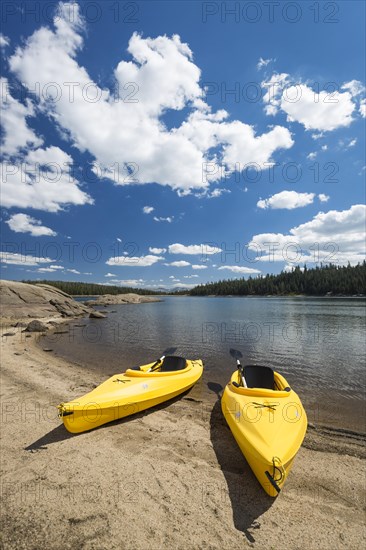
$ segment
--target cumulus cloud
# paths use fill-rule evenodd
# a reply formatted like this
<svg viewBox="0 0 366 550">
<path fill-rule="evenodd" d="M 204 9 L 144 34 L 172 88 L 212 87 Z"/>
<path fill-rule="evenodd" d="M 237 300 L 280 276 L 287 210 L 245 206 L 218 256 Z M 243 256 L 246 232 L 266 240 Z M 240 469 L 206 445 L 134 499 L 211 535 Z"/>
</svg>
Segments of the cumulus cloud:
<svg viewBox="0 0 366 550">
<path fill-rule="evenodd" d="M 328 201 L 330 197 L 327 195 L 322 193 L 318 195 L 319 200 L 322 202 L 326 202 Z"/>
<path fill-rule="evenodd" d="M 154 211 L 154 207 L 150 206 L 144 206 L 142 210 L 144 214 L 149 214 L 153 212 Z"/>
<path fill-rule="evenodd" d="M 147 255 L 138 257 L 126 256 L 110 257 L 106 262 L 107 266 L 108 265 L 124 267 L 147 267 L 152 265 L 156 263 L 161 260 L 164 260 L 164 257 L 153 255 Z"/>
<path fill-rule="evenodd" d="M 166 265 L 176 267 L 187 267 L 191 265 L 189 262 L 183 260 L 181 261 L 175 261 L 170 263 L 164 264 Z"/>
<path fill-rule="evenodd" d="M 194 264 L 190 267 L 192 267 L 192 269 L 196 270 L 200 270 L 207 269 L 207 266 L 206 265 L 198 264 Z"/>
<path fill-rule="evenodd" d="M 257 202 L 257 206 L 262 209 L 286 209 L 291 210 L 297 208 L 306 206 L 313 203 L 315 195 L 314 193 L 301 193 L 294 191 L 282 191 L 266 199 L 262 199 Z"/>
<path fill-rule="evenodd" d="M 176 243 L 168 246 L 168 250 L 170 254 L 175 254 L 198 255 L 212 255 L 218 253 L 223 250 L 209 243 L 202 244 L 198 245 L 188 245 L 188 246 L 178 243 Z"/>
<path fill-rule="evenodd" d="M 295 121 L 303 124 L 306 130 L 314 130 L 331 131 L 341 127 L 346 127 L 350 125 L 353 120 L 352 115 L 355 109 L 351 93 L 346 91 L 342 93 L 336 91 L 330 95 L 327 91 L 322 91 L 318 94 L 305 84 L 294 86 L 290 86 L 281 99 L 281 108 L 287 115 L 288 121 Z"/>
<path fill-rule="evenodd" d="M 27 119 L 35 115 L 35 110 L 33 105 L 28 98 L 25 105 L 14 98 L 11 94 L 7 78 L 0 78 L 0 97 L 1 119 L 1 125 L 3 130 L 3 134 L 1 140 L 2 155 L 14 155 L 21 149 L 28 146 L 40 146 L 43 142 L 28 125 Z"/>
<path fill-rule="evenodd" d="M 220 270 L 228 270 L 234 273 L 247 274 L 257 274 L 261 273 L 261 271 L 257 269 L 247 267 L 243 266 L 231 265 L 227 265 L 229 266 L 221 266 L 217 269 Z"/>
<path fill-rule="evenodd" d="M 150 253 L 158 255 L 163 254 L 168 251 L 167 250 L 166 248 L 163 248 L 149 247 L 149 251 Z"/>
<path fill-rule="evenodd" d="M 64 268 L 63 266 L 55 265 L 50 265 L 49 267 L 41 268 L 40 267 L 37 271 L 41 273 L 44 272 L 55 272 L 58 270 L 64 270 Z M 67 271 L 69 271 L 68 269 Z"/>
<path fill-rule="evenodd" d="M 2 203 L 4 207 L 34 208 L 54 212 L 58 211 L 68 204 L 82 205 L 87 203 L 92 204 L 93 200 L 89 195 L 80 189 L 76 180 L 71 174 L 73 159 L 58 147 L 51 146 L 46 148 L 41 147 L 43 141 L 28 125 L 28 119 L 36 114 L 34 106 L 28 98 L 24 105 L 12 96 L 7 79 L 0 78 L 1 96 L 0 100 L 2 113 L 1 124 L 3 132 L 1 140 L 3 160 L 0 165 L 0 169 L 2 189 Z"/>
<path fill-rule="evenodd" d="M 262 98 L 265 104 L 265 111 L 267 115 L 275 115 L 280 110 L 286 113 L 288 121 L 294 121 L 303 125 L 306 130 L 331 131 L 341 127 L 346 127 L 351 124 L 356 107 L 354 97 L 360 92 L 359 83 L 352 81 L 343 85 L 340 91 L 323 90 L 318 93 L 304 83 L 292 83 L 288 73 L 273 74 L 271 78 L 261 83 L 266 92 Z"/>
<path fill-rule="evenodd" d="M 45 257 L 36 256 L 30 255 L 25 255 L 18 253 L 12 253 L 8 252 L 0 251 L 0 262 L 7 264 L 23 266 L 37 266 L 43 263 L 52 263 L 52 259 Z"/>
<path fill-rule="evenodd" d="M 359 111 L 360 115 L 364 118 L 366 117 L 366 99 L 364 99 L 360 102 Z"/>
<path fill-rule="evenodd" d="M 96 171 L 120 185 L 142 184 L 154 182 L 186 193 L 193 189 L 207 188 L 211 182 L 220 180 L 221 172 L 202 175 L 202 168 L 208 161 L 226 166 L 238 163 L 256 162 L 263 168 L 272 161 L 272 156 L 279 148 L 287 149 L 293 145 L 290 131 L 278 125 L 262 135 L 257 135 L 253 127 L 239 120 L 229 121 L 227 113 L 223 110 L 213 113 L 205 101 L 205 92 L 200 86 L 200 69 L 193 61 L 192 51 L 178 35 L 150 38 L 134 33 L 128 43 L 129 61 L 121 60 L 114 70 L 116 85 L 114 90 L 101 89 L 91 78 L 86 69 L 77 62 L 77 55 L 83 44 L 81 29 L 83 25 L 78 6 L 75 2 L 72 19 L 68 14 L 66 4 L 62 4 L 54 23 L 54 28 L 43 27 L 35 31 L 9 59 L 10 68 L 30 91 L 39 83 L 38 99 L 40 108 L 59 126 L 80 151 L 88 151 L 95 159 Z M 168 110 L 190 110 L 186 119 L 178 128 L 168 129 L 161 118 Z M 57 101 L 52 100 L 51 92 L 44 93 L 51 81 L 58 95 Z"/>
<path fill-rule="evenodd" d="M 105 274 L 105 277 L 115 277 L 116 275 L 112 273 L 108 272 L 109 273 Z"/>
<path fill-rule="evenodd" d="M 4 207 L 33 208 L 53 212 L 59 211 L 66 205 L 71 204 L 76 205 L 93 204 L 93 199 L 79 187 L 76 179 L 72 176 L 71 169 L 73 162 L 72 158 L 58 147 L 52 146 L 44 149 L 40 148 L 28 152 L 23 158 L 19 158 L 16 162 L 6 160 L 0 164 L 0 168 L 2 187 L 2 203 Z"/>
<path fill-rule="evenodd" d="M 2 49 L 8 46 L 10 42 L 9 38 L 2 33 L 0 33 L 0 48 L 2 48 Z"/>
<path fill-rule="evenodd" d="M 359 95 L 365 91 L 365 86 L 359 81 L 354 79 L 349 82 L 345 83 L 341 86 L 341 90 L 342 89 L 350 91 L 351 95 L 355 97 Z"/>
<path fill-rule="evenodd" d="M 248 245 L 249 249 L 253 250 L 258 254 L 262 251 L 262 255 L 258 255 L 258 260 L 263 261 L 284 261 L 288 263 L 297 263 L 301 262 L 314 263 L 322 262 L 327 263 L 345 264 L 349 262 L 353 264 L 364 261 L 365 255 L 365 243 L 364 234 L 366 219 L 366 205 L 357 204 L 346 210 L 341 211 L 331 210 L 325 213 L 321 211 L 309 221 L 293 228 L 287 234 L 277 233 L 265 233 L 254 235 Z"/>
<path fill-rule="evenodd" d="M 45 226 L 43 226 L 41 221 L 34 218 L 23 213 L 19 213 L 11 216 L 6 222 L 12 231 L 19 233 L 29 233 L 33 236 L 55 236 L 58 234 L 51 229 Z"/>
</svg>

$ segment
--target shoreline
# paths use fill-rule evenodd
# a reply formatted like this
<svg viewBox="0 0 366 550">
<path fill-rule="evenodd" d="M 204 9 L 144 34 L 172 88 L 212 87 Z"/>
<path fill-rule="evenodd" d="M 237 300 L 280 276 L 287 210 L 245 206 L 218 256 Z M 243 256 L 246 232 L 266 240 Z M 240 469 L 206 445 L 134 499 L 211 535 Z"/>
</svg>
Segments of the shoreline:
<svg viewBox="0 0 366 550">
<path fill-rule="evenodd" d="M 21 328 L 10 328 L 14 335 L 1 337 L 2 364 L 3 440 L 2 485 L 3 549 L 34 549 L 44 546 L 52 549 L 77 547 L 87 549 L 101 548 L 135 550 L 253 547 L 259 549 L 277 548 L 296 549 L 300 547 L 325 549 L 357 547 L 363 539 L 363 516 L 365 461 L 364 435 L 311 425 L 283 492 L 275 501 L 266 496 L 255 479 L 227 427 L 215 394 L 209 406 L 202 401 L 200 382 L 187 394 L 160 406 L 80 435 L 70 435 L 57 417 L 56 407 L 59 402 L 82 395 L 100 382 L 97 373 L 46 352 L 38 345 L 39 333 L 21 333 Z M 306 516 L 308 529 L 303 530 L 303 520 Z"/>
</svg>

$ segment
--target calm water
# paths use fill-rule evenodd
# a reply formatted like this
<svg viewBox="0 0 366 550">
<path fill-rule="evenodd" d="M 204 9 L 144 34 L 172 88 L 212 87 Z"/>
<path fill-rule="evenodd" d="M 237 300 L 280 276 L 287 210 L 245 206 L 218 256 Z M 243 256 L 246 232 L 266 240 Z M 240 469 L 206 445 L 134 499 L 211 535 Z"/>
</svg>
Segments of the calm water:
<svg viewBox="0 0 366 550">
<path fill-rule="evenodd" d="M 68 334 L 48 336 L 42 342 L 61 356 L 94 369 L 100 373 L 100 381 L 116 372 L 123 372 L 127 367 L 155 360 L 169 347 L 176 347 L 176 354 L 191 358 L 202 358 L 206 365 L 203 380 L 193 388 L 191 395 L 203 401 L 203 406 L 210 407 L 216 396 L 208 386 L 209 382 L 225 385 L 236 364 L 228 352 L 232 348 L 242 351 L 244 364 L 262 364 L 271 366 L 283 374 L 301 397 L 311 422 L 365 432 L 365 300 L 353 298 L 254 297 L 232 298 L 165 297 L 162 302 L 108 307 L 108 318 L 104 320 L 84 319 L 72 323 Z"/>
</svg>

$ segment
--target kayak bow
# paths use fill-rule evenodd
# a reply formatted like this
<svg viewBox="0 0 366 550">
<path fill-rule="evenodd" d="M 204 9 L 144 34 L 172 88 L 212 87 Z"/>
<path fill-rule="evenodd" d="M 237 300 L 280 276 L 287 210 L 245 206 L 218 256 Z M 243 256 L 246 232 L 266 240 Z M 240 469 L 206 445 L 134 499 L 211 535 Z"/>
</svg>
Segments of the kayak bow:
<svg viewBox="0 0 366 550">
<path fill-rule="evenodd" d="M 224 391 L 222 398 L 222 411 L 236 441 L 255 475 L 265 491 L 272 497 L 276 497 L 281 490 L 292 466 L 295 456 L 301 445 L 307 429 L 307 419 L 305 411 L 297 394 L 291 389 L 283 376 L 267 367 L 253 366 L 242 367 L 239 363 L 238 370 L 234 372 Z"/>
</svg>

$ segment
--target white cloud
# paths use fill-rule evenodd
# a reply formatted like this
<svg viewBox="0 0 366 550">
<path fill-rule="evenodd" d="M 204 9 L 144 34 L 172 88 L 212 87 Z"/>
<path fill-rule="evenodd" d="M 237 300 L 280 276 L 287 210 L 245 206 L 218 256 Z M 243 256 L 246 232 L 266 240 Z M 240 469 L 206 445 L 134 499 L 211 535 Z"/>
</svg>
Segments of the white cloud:
<svg viewBox="0 0 366 550">
<path fill-rule="evenodd" d="M 11 216 L 6 222 L 9 226 L 12 231 L 19 233 L 29 233 L 33 236 L 55 236 L 58 234 L 51 229 L 45 226 L 42 226 L 42 222 L 32 217 L 22 213 L 18 213 Z"/>
<path fill-rule="evenodd" d="M 35 115 L 35 111 L 33 105 L 30 100 L 27 100 L 25 105 L 17 100 L 11 95 L 7 78 L 0 78 L 0 97 L 1 119 L 1 125 L 3 129 L 3 135 L 1 140 L 2 152 L 3 155 L 14 155 L 21 149 L 28 146 L 40 146 L 43 142 L 27 124 L 27 119 Z"/>
<path fill-rule="evenodd" d="M 172 223 L 174 216 L 168 217 L 158 217 L 154 216 L 153 219 L 154 221 L 159 222 L 165 222 Z"/>
<path fill-rule="evenodd" d="M 317 152 L 310 152 L 307 156 L 308 159 L 310 160 L 314 160 L 317 156 Z"/>
<path fill-rule="evenodd" d="M 228 189 L 224 188 L 215 188 L 215 189 L 211 191 L 207 190 L 201 193 L 196 193 L 195 196 L 199 198 L 208 198 L 206 199 L 218 198 L 224 194 L 226 193 L 230 193 L 232 192 Z"/>
<path fill-rule="evenodd" d="M 359 110 L 360 115 L 364 118 L 366 117 L 366 99 L 362 99 L 360 103 Z"/>
<path fill-rule="evenodd" d="M 154 207 L 150 206 L 144 206 L 142 210 L 144 214 L 149 214 L 153 212 L 154 211 Z"/>
<path fill-rule="evenodd" d="M 8 252 L 0 251 L 0 262 L 7 264 L 15 265 L 32 266 L 37 266 L 43 263 L 52 263 L 53 260 L 49 258 L 40 256 L 38 257 L 30 255 L 25 255 L 18 253 L 12 253 Z"/>
<path fill-rule="evenodd" d="M 199 276 L 195 274 L 191 275 L 187 275 L 182 278 L 190 279 L 195 278 L 199 278 Z"/>
<path fill-rule="evenodd" d="M 93 199 L 78 187 L 78 183 L 71 175 L 72 158 L 58 147 L 51 146 L 45 149 L 39 148 L 33 151 L 29 151 L 23 159 L 19 158 L 16 162 L 4 161 L 0 167 L 2 187 L 2 203 L 4 207 L 33 208 L 53 212 L 59 211 L 67 204 L 79 205 L 88 204 L 93 204 Z"/>
<path fill-rule="evenodd" d="M 258 62 L 257 65 L 257 69 L 258 71 L 265 67 L 270 63 L 276 60 L 272 58 L 266 59 L 262 59 L 264 58 L 260 57 Z"/>
<path fill-rule="evenodd" d="M 181 261 L 175 261 L 168 264 L 165 265 L 167 265 L 175 267 L 186 267 L 192 265 L 188 262 L 183 260 Z"/>
<path fill-rule="evenodd" d="M 150 253 L 158 255 L 161 254 L 163 254 L 168 251 L 167 250 L 166 248 L 163 248 L 149 247 L 149 252 L 152 252 Z"/>
<path fill-rule="evenodd" d="M 206 265 L 198 264 L 194 264 L 190 267 L 192 267 L 192 269 L 196 270 L 200 270 L 207 269 L 207 266 Z"/>
<path fill-rule="evenodd" d="M 356 81 L 343 85 L 344 92 L 323 90 L 318 93 L 303 83 L 291 84 L 290 77 L 287 73 L 275 74 L 269 80 L 262 82 L 262 87 L 267 90 L 263 97 L 265 105 L 265 111 L 267 115 L 275 115 L 280 109 L 287 114 L 287 120 L 303 124 L 306 130 L 331 131 L 341 127 L 348 127 L 353 120 L 352 116 L 355 110 L 356 105 L 353 101 L 355 85 L 349 86 Z"/>
<path fill-rule="evenodd" d="M 324 151 L 328 150 L 328 146 L 326 144 L 322 146 L 321 145 L 321 150 Z"/>
<path fill-rule="evenodd" d="M 2 33 L 0 33 L 0 48 L 4 48 L 8 46 L 10 42 L 9 38 Z"/>
<path fill-rule="evenodd" d="M 287 73 L 274 73 L 271 78 L 267 80 L 262 82 L 261 85 L 266 91 L 263 96 L 263 100 L 265 104 L 265 111 L 267 115 L 276 115 L 280 107 L 281 99 L 283 91 L 288 82 L 289 76 Z"/>
<path fill-rule="evenodd" d="M 200 255 L 204 256 L 218 253 L 222 251 L 221 249 L 209 243 L 197 245 L 190 245 L 186 246 L 179 243 L 176 243 L 168 246 L 168 250 L 170 254 L 179 254 L 196 255 Z"/>
<path fill-rule="evenodd" d="M 283 191 L 266 199 L 262 199 L 257 202 L 257 206 L 262 209 L 287 209 L 289 210 L 301 207 L 304 207 L 314 202 L 315 193 L 301 193 L 294 191 Z"/>
<path fill-rule="evenodd" d="M 46 272 L 55 272 L 55 270 L 50 267 L 45 267 L 47 268 L 40 268 L 36 271 L 41 273 Z"/>
<path fill-rule="evenodd" d="M 145 255 L 147 256 L 133 257 L 125 256 L 113 257 L 109 258 L 106 262 L 107 265 L 117 266 L 124 267 L 147 267 L 152 265 L 156 263 L 161 260 L 164 260 L 164 257 L 153 255 Z"/>
<path fill-rule="evenodd" d="M 58 270 L 64 270 L 64 268 L 63 266 L 55 265 L 51 265 L 48 267 L 44 268 L 40 268 L 36 271 L 41 272 L 55 272 Z M 69 271 L 68 269 L 67 271 Z"/>
<path fill-rule="evenodd" d="M 365 91 L 365 87 L 362 83 L 362 82 L 356 80 L 352 80 L 351 82 L 345 83 L 341 86 L 341 90 L 342 89 L 350 91 L 351 95 L 354 97 L 359 95 Z"/>
<path fill-rule="evenodd" d="M 105 274 L 105 277 L 115 277 L 116 275 L 112 273 L 108 272 L 109 273 Z"/>
<path fill-rule="evenodd" d="M 75 274 L 81 274 L 80 271 L 79 271 L 75 269 L 68 269 L 65 271 Z"/>
<path fill-rule="evenodd" d="M 120 242 L 121 244 L 122 240 L 122 239 L 118 237 L 116 238 L 117 242 Z"/>
<path fill-rule="evenodd" d="M 257 269 L 245 267 L 243 266 L 230 265 L 228 266 L 221 266 L 217 269 L 220 270 L 228 270 L 235 273 L 248 274 L 257 274 L 261 273 L 261 271 Z"/>
<path fill-rule="evenodd" d="M 347 91 L 343 93 L 335 91 L 332 95 L 325 91 L 321 91 L 317 93 L 305 84 L 300 84 L 288 87 L 281 99 L 281 109 L 287 114 L 288 121 L 295 121 L 303 124 L 306 130 L 310 130 L 331 131 L 341 127 L 346 127 L 350 125 L 353 120 L 352 115 L 355 109 L 355 105 L 352 100 L 352 95 Z"/>
<path fill-rule="evenodd" d="M 366 206 L 359 204 L 343 211 L 331 210 L 325 213 L 321 211 L 309 221 L 289 230 L 288 234 L 276 233 L 264 233 L 253 236 L 247 247 L 252 250 L 265 252 L 258 259 L 262 261 L 284 261 L 288 263 L 311 262 L 316 262 L 343 264 L 363 262 L 365 255 L 365 243 L 364 234 L 366 219 Z"/>
<path fill-rule="evenodd" d="M 357 142 L 357 138 L 356 138 L 352 140 L 351 140 L 348 145 L 348 148 L 354 147 L 355 146 Z"/>
<path fill-rule="evenodd" d="M 29 90 L 33 90 L 38 82 L 40 107 L 64 132 L 80 151 L 87 151 L 96 159 L 95 172 L 121 185 L 153 183 L 169 186 L 174 189 L 186 193 L 193 189 L 207 188 L 211 181 L 220 181 L 221 172 L 203 176 L 202 167 L 208 162 L 222 164 L 226 168 L 236 162 L 244 164 L 254 162 L 265 168 L 269 168 L 274 151 L 293 146 L 290 131 L 277 125 L 266 134 L 256 135 L 253 127 L 237 120 L 227 121 L 228 114 L 223 110 L 213 113 L 203 99 L 205 92 L 199 85 L 200 69 L 193 61 L 193 55 L 188 45 L 182 42 L 178 35 L 144 38 L 135 32 L 129 40 L 128 50 L 131 60 L 119 62 L 114 72 L 117 88 L 112 91 L 100 88 L 90 77 L 86 69 L 78 64 L 76 57 L 83 44 L 79 28 L 83 25 L 76 2 L 72 20 L 67 14 L 66 4 L 59 11 L 55 20 L 55 30 L 42 26 L 9 58 L 10 68 Z M 168 110 L 182 110 L 186 108 L 191 113 L 179 127 L 169 130 L 161 118 Z M 60 94 L 57 101 L 47 100 L 44 91 L 51 81 Z M 68 83 L 77 83 L 72 88 Z"/>
<path fill-rule="evenodd" d="M 327 195 L 322 193 L 318 195 L 319 200 L 322 202 L 326 202 L 328 201 L 330 197 Z"/>
</svg>

